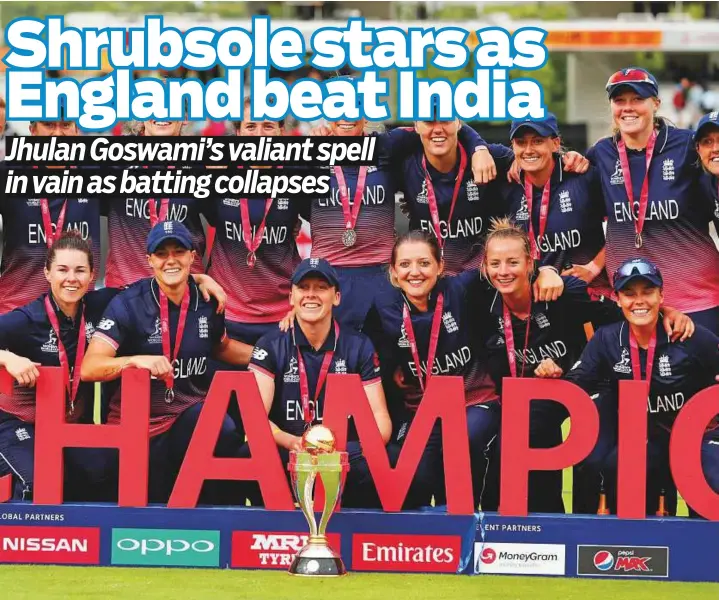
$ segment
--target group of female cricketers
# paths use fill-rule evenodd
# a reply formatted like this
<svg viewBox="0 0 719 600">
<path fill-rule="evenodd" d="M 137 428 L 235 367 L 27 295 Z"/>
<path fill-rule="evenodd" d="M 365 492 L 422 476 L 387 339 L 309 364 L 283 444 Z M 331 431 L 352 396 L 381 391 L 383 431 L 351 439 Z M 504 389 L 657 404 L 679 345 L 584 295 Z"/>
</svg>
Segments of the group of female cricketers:
<svg viewBox="0 0 719 600">
<path fill-rule="evenodd" d="M 119 415 L 121 374 L 129 366 L 152 373 L 150 500 L 167 502 L 213 374 L 267 359 L 263 341 L 277 336 L 279 325 L 311 327 L 313 277 L 335 289 L 333 332 L 316 344 L 291 346 L 283 382 L 292 386 L 265 403 L 271 415 L 289 396 L 314 397 L 315 409 L 306 424 L 321 421 L 325 374 L 302 375 L 304 360 L 344 335 L 358 336 L 376 350 L 383 394 L 370 396 L 392 419 L 387 454 L 395 461 L 431 376 L 456 375 L 463 377 L 475 506 L 491 511 L 498 505 L 501 421 L 513 417 L 501 408 L 503 377 L 563 378 L 584 388 L 598 404 L 601 434 L 593 453 L 575 469 L 574 512 L 595 512 L 606 496 L 611 507 L 616 466 L 617 390 L 620 379 L 648 381 L 647 415 L 649 430 L 647 514 L 676 511 L 676 492 L 669 469 L 668 439 L 675 416 L 697 391 L 713 385 L 719 364 L 719 255 L 708 226 L 719 221 L 719 119 L 716 112 L 703 117 L 694 132 L 677 128 L 660 117 L 657 80 L 643 68 L 626 68 L 610 76 L 606 88 L 613 132 L 582 155 L 564 152 L 556 117 L 511 122 L 508 146 L 488 144 L 460 121 L 417 122 L 413 130 L 398 129 L 378 135 L 379 158 L 375 166 L 331 168 L 331 194 L 305 203 L 285 198 L 158 199 L 34 199 L 0 202 L 4 243 L 0 287 L 0 363 L 16 381 L 12 394 L 0 394 L 0 474 L 13 476 L 15 499 L 32 498 L 35 396 L 39 365 L 64 368 L 69 419 L 92 426 L 95 382 L 102 382 L 102 421 L 115 422 Z M 114 499 L 117 456 L 89 449 L 67 454 L 66 496 L 83 500 Z M 406 509 L 444 503 L 441 430 L 438 426 L 431 434 L 406 502 Z M 558 403 L 537 397 L 530 409 L 530 446 L 544 449 L 561 443 L 565 414 Z M 530 475 L 529 511 L 564 512 L 561 472 L 535 472 Z M 216 452 L 220 456 L 243 456 L 245 433 L 238 413 L 224 421 Z M 701 462 L 710 487 L 719 494 L 719 430 L 707 428 Z M 236 135 L 282 136 L 282 122 L 251 121 L 247 105 L 244 120 L 235 124 Z M 245 488 L 218 485 L 202 494 L 208 503 L 244 504 Z M 92 291 L 100 255 L 100 215 L 109 218 L 105 288 Z M 315 135 L 364 136 L 365 121 L 338 121 L 313 131 Z M 302 264 L 295 239 L 302 218 L 311 223 L 311 266 Z M 74 123 L 34 122 L 32 135 L 78 135 Z M 142 135 L 181 135 L 182 123 L 147 121 Z M 395 193 L 403 193 L 410 231 L 396 238 Z M 288 300 L 298 289 L 303 293 L 302 317 Z M 285 423 L 272 419 L 279 445 Z M 209 251 L 202 216 L 215 238 Z"/>
</svg>

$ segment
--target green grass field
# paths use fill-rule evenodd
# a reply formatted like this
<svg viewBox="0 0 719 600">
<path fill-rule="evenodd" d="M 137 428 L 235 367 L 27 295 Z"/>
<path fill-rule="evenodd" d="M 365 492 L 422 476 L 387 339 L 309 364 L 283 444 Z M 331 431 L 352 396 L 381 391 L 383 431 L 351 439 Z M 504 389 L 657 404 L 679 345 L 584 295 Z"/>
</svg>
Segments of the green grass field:
<svg viewBox="0 0 719 600">
<path fill-rule="evenodd" d="M 217 570 L 97 568 L 27 566 L 1 566 L 0 583 L 3 598 L 15 600 L 121 599 L 154 600 L 177 598 L 185 600 L 345 600 L 350 599 L 373 600 L 392 600 L 403 597 L 409 600 L 475 599 L 500 600 L 716 600 L 719 596 L 719 584 L 693 584 L 627 580 L 619 581 L 501 576 L 443 576 L 380 574 L 354 574 L 338 579 L 313 580 L 293 577 L 281 572 Z"/>
</svg>

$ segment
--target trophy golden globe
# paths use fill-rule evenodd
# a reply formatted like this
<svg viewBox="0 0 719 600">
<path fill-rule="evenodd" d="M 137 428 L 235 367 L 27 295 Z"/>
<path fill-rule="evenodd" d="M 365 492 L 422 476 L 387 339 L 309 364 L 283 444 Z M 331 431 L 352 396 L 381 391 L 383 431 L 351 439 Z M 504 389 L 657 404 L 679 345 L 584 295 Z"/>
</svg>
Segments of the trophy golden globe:
<svg viewBox="0 0 719 600">
<path fill-rule="evenodd" d="M 326 534 L 327 525 L 341 496 L 345 475 L 349 468 L 347 452 L 336 451 L 335 439 L 331 429 L 321 425 L 316 425 L 307 430 L 302 438 L 302 451 L 290 451 L 290 461 L 288 467 L 290 472 L 293 491 L 309 525 L 310 535 L 308 543 L 298 552 L 289 569 L 289 573 L 294 575 L 331 577 L 345 575 L 346 570 L 340 555 L 330 547 Z M 314 495 L 315 483 L 318 477 L 322 480 L 325 493 L 325 497 L 320 520 L 318 525 L 314 509 Z"/>
</svg>

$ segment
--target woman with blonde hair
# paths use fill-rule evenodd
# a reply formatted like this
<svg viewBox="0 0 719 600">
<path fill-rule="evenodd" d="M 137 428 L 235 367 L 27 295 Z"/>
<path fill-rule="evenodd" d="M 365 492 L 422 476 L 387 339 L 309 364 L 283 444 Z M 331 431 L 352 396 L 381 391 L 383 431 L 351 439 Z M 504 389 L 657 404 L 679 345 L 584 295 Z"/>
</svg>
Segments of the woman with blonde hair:
<svg viewBox="0 0 719 600">
<path fill-rule="evenodd" d="M 438 375 L 463 377 L 475 506 L 481 502 L 489 459 L 489 452 L 499 430 L 499 398 L 486 367 L 486 359 L 479 332 L 484 326 L 483 320 L 491 289 L 481 279 L 479 269 L 472 269 L 457 275 L 445 275 L 445 266 L 437 236 L 429 232 L 411 230 L 395 241 L 390 260 L 390 275 L 392 288 L 376 296 L 367 318 L 365 332 L 373 342 L 379 354 L 396 432 L 395 441 L 402 445 L 431 376 Z M 442 448 L 440 427 L 436 426 L 427 445 L 410 492 L 410 504 L 427 505 L 433 493 L 438 504 L 443 497 Z M 547 285 L 553 285 L 556 272 L 542 272 L 537 285 L 544 291 Z"/>
<path fill-rule="evenodd" d="M 606 84 L 615 135 L 600 140 L 588 151 L 588 158 L 600 172 L 607 218 L 606 243 L 606 272 L 614 272 L 628 258 L 645 258 L 657 265 L 664 275 L 664 292 L 666 301 L 715 333 L 719 333 L 719 254 L 709 232 L 714 206 L 712 199 L 700 185 L 701 171 L 691 131 L 677 128 L 658 116 L 660 104 L 657 81 L 652 74 L 641 68 L 632 67 L 618 71 L 611 76 Z M 687 268 L 687 260 L 691 260 L 691 268 Z"/>
<path fill-rule="evenodd" d="M 591 300 L 585 282 L 573 276 L 563 276 L 563 291 L 556 301 L 537 301 L 533 291 L 534 267 L 529 236 L 523 229 L 506 219 L 494 220 L 485 241 L 483 268 L 489 282 L 496 290 L 489 304 L 488 330 L 483 332 L 488 358 L 488 369 L 501 394 L 503 377 L 531 377 L 562 378 L 578 359 L 586 343 L 584 322 L 611 323 L 621 319 L 621 313 L 613 303 Z M 567 415 L 563 405 L 548 400 L 536 399 L 530 405 L 530 447 L 547 448 L 560 444 L 562 440 L 561 426 Z M 529 475 L 529 511 L 534 512 L 563 512 L 561 472 L 536 471 Z M 615 429 L 611 421 L 611 398 L 606 398 L 600 385 L 592 392 L 600 395 L 595 399 L 603 415 L 602 424 L 603 436 L 588 461 L 597 465 L 611 447 Z M 689 319 L 668 308 L 664 322 L 668 334 L 675 338 L 690 335 L 693 327 Z"/>
</svg>

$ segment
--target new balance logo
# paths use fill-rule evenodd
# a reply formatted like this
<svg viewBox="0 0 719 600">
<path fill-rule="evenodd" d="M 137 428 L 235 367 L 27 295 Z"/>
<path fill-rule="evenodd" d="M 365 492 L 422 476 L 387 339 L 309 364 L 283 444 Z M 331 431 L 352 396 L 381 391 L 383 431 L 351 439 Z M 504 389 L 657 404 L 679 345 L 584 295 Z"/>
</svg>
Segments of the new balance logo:
<svg viewBox="0 0 719 600">
<path fill-rule="evenodd" d="M 114 327 L 115 323 L 113 320 L 107 318 L 103 318 L 97 325 L 97 329 L 99 329 L 103 331 L 108 331 Z"/>
<path fill-rule="evenodd" d="M 265 359 L 269 355 L 267 351 L 256 346 L 253 350 L 252 357 L 257 360 L 261 361 Z"/>
</svg>

